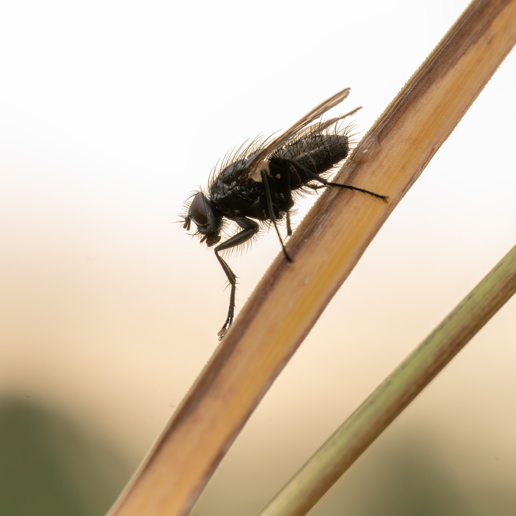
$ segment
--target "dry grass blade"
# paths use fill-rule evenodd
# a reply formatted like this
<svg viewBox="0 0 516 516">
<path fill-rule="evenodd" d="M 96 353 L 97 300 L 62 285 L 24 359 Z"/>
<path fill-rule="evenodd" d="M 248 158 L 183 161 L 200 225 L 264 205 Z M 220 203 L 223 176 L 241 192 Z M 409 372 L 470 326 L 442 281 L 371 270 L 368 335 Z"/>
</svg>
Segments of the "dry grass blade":
<svg viewBox="0 0 516 516">
<path fill-rule="evenodd" d="M 267 506 L 259 516 L 301 516 L 307 513 L 353 463 L 405 408 L 456 355 L 469 341 L 516 292 L 516 245 L 496 266 L 413 352 L 361 405 L 340 427 Z"/>
<path fill-rule="evenodd" d="M 338 180 L 346 177 L 349 184 L 389 195 L 389 205 L 371 197 L 347 191 L 328 191 L 321 197 L 289 243 L 288 249 L 295 261 L 289 266 L 281 256 L 276 259 L 245 306 L 228 334 L 163 433 L 159 441 L 136 476 L 110 512 L 109 516 L 169 516 L 186 514 L 256 405 L 300 344 L 331 298 L 351 271 L 380 227 L 467 110 L 516 41 L 516 0 L 474 1 L 405 87 L 357 148 Z"/>
</svg>

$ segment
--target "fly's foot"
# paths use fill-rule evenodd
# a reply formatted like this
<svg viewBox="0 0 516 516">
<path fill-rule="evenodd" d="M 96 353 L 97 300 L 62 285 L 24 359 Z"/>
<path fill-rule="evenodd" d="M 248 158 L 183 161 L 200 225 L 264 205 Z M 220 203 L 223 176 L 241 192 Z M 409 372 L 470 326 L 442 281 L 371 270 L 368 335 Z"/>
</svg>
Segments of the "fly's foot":
<svg viewBox="0 0 516 516">
<path fill-rule="evenodd" d="M 228 317 L 225 322 L 222 328 L 219 330 L 218 335 L 218 340 L 221 341 L 224 337 L 229 329 L 233 321 L 233 318 Z"/>
</svg>

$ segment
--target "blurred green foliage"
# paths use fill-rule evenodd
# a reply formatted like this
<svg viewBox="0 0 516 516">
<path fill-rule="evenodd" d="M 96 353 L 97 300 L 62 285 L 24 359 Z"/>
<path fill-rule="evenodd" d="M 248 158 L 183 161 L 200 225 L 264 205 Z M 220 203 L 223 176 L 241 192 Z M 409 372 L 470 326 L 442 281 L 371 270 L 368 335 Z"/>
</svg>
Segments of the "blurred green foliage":
<svg viewBox="0 0 516 516">
<path fill-rule="evenodd" d="M 11 398 L 0 401 L 0 516 L 101 516 L 108 510 L 132 472 L 108 446 L 92 438 L 88 429 L 82 429 L 59 414 L 24 399 Z"/>
<path fill-rule="evenodd" d="M 107 444 L 93 434 L 90 428 L 82 428 L 59 413 L 23 398 L 6 398 L 0 401 L 0 516 L 103 516 L 117 497 L 135 468 L 128 459 L 121 457 Z M 376 443 L 373 455 L 368 454 L 360 461 L 340 480 L 335 488 L 310 513 L 316 516 L 514 516 L 516 507 L 516 491 L 488 482 L 473 486 L 470 479 L 463 481 L 446 466 L 439 454 L 432 451 L 431 438 L 424 430 L 412 436 Z M 227 488 L 205 493 L 192 512 L 192 516 L 207 516 L 239 514 L 255 514 L 263 502 L 249 495 L 239 496 L 239 492 L 248 488 L 260 498 L 261 485 L 242 485 L 241 471 L 250 465 L 244 458 L 234 464 L 224 483 Z"/>
</svg>

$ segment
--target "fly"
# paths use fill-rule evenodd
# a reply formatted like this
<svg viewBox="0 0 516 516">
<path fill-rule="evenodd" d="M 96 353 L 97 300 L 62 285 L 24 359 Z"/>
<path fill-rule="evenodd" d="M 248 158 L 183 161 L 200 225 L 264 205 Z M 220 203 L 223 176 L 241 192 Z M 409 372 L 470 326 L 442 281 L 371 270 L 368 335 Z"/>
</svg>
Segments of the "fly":
<svg viewBox="0 0 516 516">
<path fill-rule="evenodd" d="M 213 174 L 207 190 L 195 192 L 186 203 L 187 212 L 184 216 L 183 228 L 189 231 L 192 220 L 197 228 L 195 234 L 209 247 L 216 245 L 214 252 L 231 286 L 228 315 L 218 335 L 221 340 L 232 324 L 234 316 L 237 278 L 220 253 L 250 241 L 262 227 L 273 225 L 276 231 L 286 260 L 292 262 L 279 231 L 277 221 L 285 218 L 288 237 L 292 234 L 290 212 L 295 203 L 294 195 L 329 187 L 339 187 L 364 193 L 385 201 L 388 197 L 358 187 L 331 182 L 326 179 L 332 168 L 348 156 L 350 148 L 349 135 L 346 128 L 340 125 L 341 121 L 357 112 L 358 108 L 344 115 L 325 121 L 319 120 L 325 112 L 339 104 L 349 95 L 350 89 L 346 88 L 320 104 L 278 137 L 263 140 L 258 139 L 225 161 L 218 172 Z M 221 234 L 226 220 L 237 223 L 239 231 L 220 244 Z"/>
</svg>

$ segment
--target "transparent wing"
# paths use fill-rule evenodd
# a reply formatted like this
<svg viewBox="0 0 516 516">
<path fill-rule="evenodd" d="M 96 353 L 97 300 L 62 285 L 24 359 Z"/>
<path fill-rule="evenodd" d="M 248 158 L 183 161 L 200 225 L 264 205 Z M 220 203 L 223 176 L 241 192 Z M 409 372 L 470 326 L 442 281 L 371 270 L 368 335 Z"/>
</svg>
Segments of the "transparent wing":
<svg viewBox="0 0 516 516">
<path fill-rule="evenodd" d="M 250 176 L 262 160 L 269 154 L 281 146 L 299 132 L 319 118 L 326 112 L 342 102 L 350 94 L 350 88 L 345 88 L 317 106 L 308 113 L 282 134 L 268 142 L 266 146 L 259 151 L 252 159 L 247 169 L 242 178 L 245 179 Z M 344 116 L 348 116 L 356 111 L 355 110 Z M 335 118 L 331 121 L 335 124 Z"/>
<path fill-rule="evenodd" d="M 325 131 L 332 126 L 336 125 L 346 118 L 353 115 L 363 107 L 358 107 L 343 115 L 334 118 L 309 125 L 304 128 L 295 134 L 296 139 L 300 139 L 306 137 L 322 134 Z"/>
</svg>

